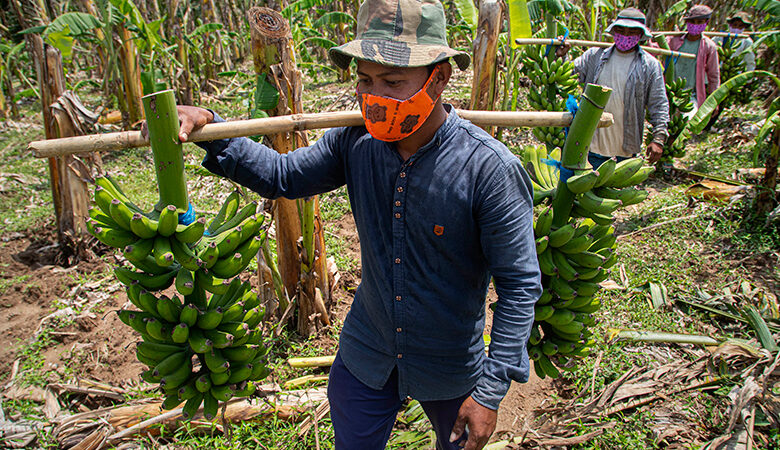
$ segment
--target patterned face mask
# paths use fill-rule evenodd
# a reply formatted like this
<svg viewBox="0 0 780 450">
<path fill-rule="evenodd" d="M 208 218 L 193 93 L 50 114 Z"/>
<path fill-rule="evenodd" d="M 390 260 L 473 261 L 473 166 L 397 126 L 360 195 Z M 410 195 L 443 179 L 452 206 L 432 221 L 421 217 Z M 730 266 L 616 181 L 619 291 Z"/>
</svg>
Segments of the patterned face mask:
<svg viewBox="0 0 780 450">
<path fill-rule="evenodd" d="M 437 65 L 422 88 L 410 98 L 403 100 L 363 93 L 356 93 L 367 131 L 375 138 L 387 142 L 393 142 L 401 140 L 409 136 L 419 129 L 432 112 L 439 96 L 434 97 L 432 91 L 432 81 L 440 71 L 439 65 Z"/>
<path fill-rule="evenodd" d="M 637 35 L 631 36 L 624 35 L 619 33 L 613 33 L 613 39 L 616 46 L 618 50 L 623 51 L 628 51 L 632 49 L 637 46 L 640 40 L 641 36 Z"/>
<path fill-rule="evenodd" d="M 696 36 L 701 34 L 706 28 L 708 24 L 706 22 L 702 24 L 697 24 L 689 23 L 690 22 L 686 23 L 687 32 L 691 35 Z"/>
</svg>

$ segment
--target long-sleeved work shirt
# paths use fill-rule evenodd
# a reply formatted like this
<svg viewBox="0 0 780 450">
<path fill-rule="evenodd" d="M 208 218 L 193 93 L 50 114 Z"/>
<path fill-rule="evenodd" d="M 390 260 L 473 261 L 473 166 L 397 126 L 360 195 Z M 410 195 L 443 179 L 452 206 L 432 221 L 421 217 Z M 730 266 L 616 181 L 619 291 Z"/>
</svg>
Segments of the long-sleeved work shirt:
<svg viewBox="0 0 780 450">
<path fill-rule="evenodd" d="M 630 156 L 641 152 L 643 139 L 645 114 L 647 112 L 648 120 L 653 126 L 653 142 L 663 145 L 668 137 L 669 108 L 662 68 L 659 61 L 640 48 L 636 49 L 634 58 L 628 70 L 623 99 L 624 105 L 622 121 L 623 121 L 623 156 Z M 591 48 L 574 60 L 575 70 L 579 76 L 580 82 L 597 84 L 601 72 L 615 49 L 614 45 L 607 48 Z"/>
<path fill-rule="evenodd" d="M 466 120 L 460 119 L 448 104 L 449 115 L 430 142 L 404 161 L 393 145 L 373 138 L 364 127 L 333 128 L 312 146 L 283 154 L 244 138 L 198 143 L 207 153 L 202 165 L 214 173 L 232 179 L 267 198 L 298 198 L 326 192 L 346 184 L 361 245 L 362 279 L 341 332 L 339 353 L 350 372 L 370 388 L 381 389 L 394 367 L 398 367 L 400 399 L 409 396 L 422 401 L 453 399 L 472 391 L 473 398 L 485 407 L 497 409 L 512 380 L 527 382 L 530 367 L 526 347 L 541 286 L 532 227 L 532 186 L 518 159 L 502 144 Z M 483 336 L 485 321 L 485 298 L 491 275 L 498 297 L 493 319 L 489 356 L 485 354 Z"/>
<path fill-rule="evenodd" d="M 718 46 L 729 45 L 736 47 L 734 54 L 738 57 L 741 57 L 743 62 L 745 63 L 745 71 L 752 71 L 756 69 L 756 58 L 755 53 L 749 50 L 752 46 L 754 42 L 751 38 L 732 38 L 717 36 L 713 40 Z"/>
<path fill-rule="evenodd" d="M 702 35 L 696 59 L 695 82 L 696 104 L 697 108 L 701 107 L 708 95 L 715 91 L 720 85 L 720 75 L 719 62 L 716 44 L 708 37 Z M 681 36 L 673 36 L 668 40 L 669 48 L 675 51 L 679 50 L 685 40 L 685 35 Z"/>
</svg>

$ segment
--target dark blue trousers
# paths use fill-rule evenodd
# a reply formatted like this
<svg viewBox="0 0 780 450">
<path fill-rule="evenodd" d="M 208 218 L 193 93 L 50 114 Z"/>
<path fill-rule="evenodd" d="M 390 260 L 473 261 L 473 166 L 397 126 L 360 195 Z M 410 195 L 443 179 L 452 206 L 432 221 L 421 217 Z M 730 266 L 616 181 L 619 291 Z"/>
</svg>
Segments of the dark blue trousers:
<svg viewBox="0 0 780 450">
<path fill-rule="evenodd" d="M 403 405 L 398 393 L 398 378 L 397 369 L 393 370 L 386 384 L 379 390 L 372 389 L 361 382 L 351 374 L 338 353 L 329 373 L 328 396 L 331 418 L 335 433 L 335 450 L 379 450 L 384 449 L 389 438 L 398 412 Z M 448 441 L 460 407 L 463 402 L 470 394 L 461 397 L 451 400 L 420 402 L 422 407 L 432 424 L 437 436 L 437 450 L 458 450 L 465 444 L 466 434 L 453 444 Z"/>
</svg>

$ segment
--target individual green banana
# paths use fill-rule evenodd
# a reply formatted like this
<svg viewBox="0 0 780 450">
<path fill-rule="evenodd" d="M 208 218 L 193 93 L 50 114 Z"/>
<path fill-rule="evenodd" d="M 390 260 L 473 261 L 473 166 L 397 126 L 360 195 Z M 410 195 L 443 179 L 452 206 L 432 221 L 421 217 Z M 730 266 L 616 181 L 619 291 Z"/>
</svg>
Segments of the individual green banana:
<svg viewBox="0 0 780 450">
<path fill-rule="evenodd" d="M 205 353 L 210 351 L 213 347 L 213 343 L 207 338 L 205 336 L 202 331 L 196 328 L 190 328 L 188 339 L 188 342 L 193 351 L 197 353 Z"/>
<path fill-rule="evenodd" d="M 549 235 L 550 239 L 549 246 L 555 248 L 559 247 L 567 243 L 573 236 L 575 231 L 575 227 L 571 224 L 567 224 L 557 229 L 552 231 Z"/>
<path fill-rule="evenodd" d="M 229 378 L 227 383 L 234 384 L 242 382 L 247 380 L 251 375 L 253 368 L 252 363 L 248 363 L 239 366 L 231 370 L 231 374 Z"/>
<path fill-rule="evenodd" d="M 628 180 L 642 167 L 643 161 L 641 158 L 630 158 L 622 161 L 616 164 L 615 168 L 612 174 L 603 184 L 604 186 L 613 187 L 618 187 Z"/>
<path fill-rule="evenodd" d="M 96 223 L 92 219 L 88 219 L 86 223 L 88 231 L 101 242 L 109 247 L 118 248 L 123 248 L 135 242 L 138 238 L 130 232 L 120 229 L 105 228 L 93 225 Z"/>
<path fill-rule="evenodd" d="M 545 320 L 551 316 L 555 311 L 553 307 L 548 305 L 535 305 L 535 312 L 534 319 L 537 323 Z"/>
<path fill-rule="evenodd" d="M 571 286 L 569 282 L 559 277 L 556 276 L 551 278 L 550 286 L 555 294 L 562 299 L 566 300 L 577 296 L 579 294 Z"/>
<path fill-rule="evenodd" d="M 189 400 L 198 395 L 201 394 L 195 387 L 196 379 L 190 378 L 187 383 L 181 386 L 177 391 L 178 397 L 181 401 L 185 401 Z M 199 401 L 202 401 L 202 398 L 199 398 Z"/>
<path fill-rule="evenodd" d="M 151 239 L 157 236 L 158 222 L 150 219 L 140 213 L 134 213 L 130 220 L 129 225 L 132 232 L 141 238 L 146 239 Z"/>
<path fill-rule="evenodd" d="M 177 389 L 188 381 L 192 374 L 191 372 L 192 368 L 191 363 L 185 360 L 185 363 L 179 366 L 175 371 L 161 379 L 159 383 L 162 388 L 169 391 L 172 390 Z"/>
<path fill-rule="evenodd" d="M 257 307 L 247 311 L 242 320 L 250 329 L 255 327 L 260 324 L 264 317 L 265 313 L 264 308 L 257 308 Z"/>
<path fill-rule="evenodd" d="M 160 341 L 167 341 L 171 340 L 171 331 L 167 325 L 161 321 L 155 318 L 149 318 L 146 322 L 146 332 L 153 338 Z"/>
<path fill-rule="evenodd" d="M 543 354 L 548 356 L 552 356 L 558 353 L 558 346 L 553 343 L 548 339 L 543 340 L 541 346 L 542 352 Z"/>
<path fill-rule="evenodd" d="M 590 252 L 595 252 L 604 248 L 613 248 L 616 242 L 616 235 L 613 233 L 609 233 L 604 236 L 598 240 L 592 243 L 588 249 Z"/>
<path fill-rule="evenodd" d="M 205 419 L 211 421 L 216 417 L 218 409 L 219 404 L 217 399 L 211 394 L 209 389 L 209 392 L 204 392 L 203 399 L 203 415 Z"/>
<path fill-rule="evenodd" d="M 589 234 L 570 239 L 566 244 L 563 244 L 556 249 L 566 254 L 579 253 L 586 250 L 591 246 L 592 242 L 592 238 Z"/>
<path fill-rule="evenodd" d="M 647 191 L 640 189 L 629 187 L 622 189 L 617 189 L 608 187 L 605 187 L 594 190 L 598 196 L 605 198 L 620 200 L 623 202 L 623 206 L 628 206 L 634 204 L 640 203 L 646 199 L 648 195 Z"/>
<path fill-rule="evenodd" d="M 189 248 L 187 244 L 177 239 L 170 239 L 169 241 L 171 250 L 176 261 L 183 267 L 191 271 L 196 271 L 204 264 L 193 251 Z"/>
<path fill-rule="evenodd" d="M 130 261 L 138 261 L 146 259 L 150 254 L 154 245 L 154 239 L 142 239 L 137 240 L 133 243 L 125 247 L 122 254 Z"/>
<path fill-rule="evenodd" d="M 201 217 L 187 225 L 177 225 L 175 233 L 175 239 L 185 244 L 189 244 L 197 242 L 204 235 L 206 219 Z"/>
<path fill-rule="evenodd" d="M 230 371 L 229 369 L 223 372 L 218 372 L 210 371 L 209 376 L 212 383 L 212 387 L 215 386 L 224 385 L 230 377 Z"/>
<path fill-rule="evenodd" d="M 217 328 L 217 330 L 224 332 L 233 336 L 234 342 L 237 340 L 242 338 L 246 335 L 250 328 L 248 324 L 243 322 L 222 322 Z"/>
<path fill-rule="evenodd" d="M 229 347 L 233 344 L 234 336 L 231 334 L 227 333 L 214 329 L 210 330 L 206 330 L 202 333 L 212 342 L 213 348 L 218 349 Z"/>
<path fill-rule="evenodd" d="M 258 252 L 262 247 L 263 241 L 263 237 L 258 235 L 251 237 L 240 245 L 236 250 L 236 252 L 242 255 L 242 267 L 234 276 L 243 271 L 250 262 L 254 259 Z"/>
<path fill-rule="evenodd" d="M 553 217 L 553 209 L 551 204 L 539 215 L 534 225 L 534 230 L 536 238 L 549 235 Z"/>
<path fill-rule="evenodd" d="M 154 247 L 153 251 L 155 260 L 160 267 L 167 267 L 173 264 L 175 260 L 175 257 L 171 249 L 171 243 L 168 237 L 158 235 L 154 241 Z"/>
<path fill-rule="evenodd" d="M 575 319 L 576 315 L 575 313 L 567 309 L 556 309 L 552 315 L 546 319 L 544 321 L 554 326 L 560 326 L 565 325 L 571 322 Z"/>
<path fill-rule="evenodd" d="M 229 362 L 222 354 L 220 350 L 216 349 L 212 349 L 212 350 L 204 353 L 204 361 L 203 361 L 210 371 L 214 373 L 222 373 L 226 371 L 231 367 Z"/>
<path fill-rule="evenodd" d="M 218 278 L 203 270 L 199 270 L 195 272 L 195 279 L 196 283 L 209 292 L 213 294 L 224 294 L 227 290 L 230 284 L 229 280 Z"/>
<path fill-rule="evenodd" d="M 131 201 L 121 188 L 118 182 L 116 182 L 110 175 L 106 174 L 95 178 L 95 183 L 108 191 L 113 197 L 118 199 L 130 208 L 134 212 L 144 213 L 141 209 Z"/>
<path fill-rule="evenodd" d="M 234 250 L 241 244 L 241 233 L 242 229 L 240 225 L 235 228 L 230 229 L 208 240 L 215 242 L 217 246 L 217 250 L 220 258 L 233 254 Z"/>
<path fill-rule="evenodd" d="M 231 218 L 225 222 L 213 232 L 210 232 L 211 235 L 218 235 L 226 230 L 232 229 L 239 225 L 242 221 L 256 213 L 257 206 L 257 202 L 253 201 L 246 205 Z"/>
<path fill-rule="evenodd" d="M 111 216 L 110 209 L 111 202 L 114 200 L 114 196 L 107 190 L 101 186 L 97 185 L 94 192 L 94 197 L 95 203 L 102 212 L 106 215 L 110 217 Z"/>
<path fill-rule="evenodd" d="M 174 343 L 185 343 L 188 341 L 189 333 L 189 326 L 185 323 L 182 322 L 175 326 L 171 334 L 171 338 Z"/>
<path fill-rule="evenodd" d="M 571 283 L 572 288 L 580 295 L 585 296 L 592 296 L 598 291 L 600 287 L 598 284 L 587 281 L 582 280 L 578 280 Z"/>
<path fill-rule="evenodd" d="M 242 301 L 238 301 L 225 310 L 223 315 L 222 320 L 226 322 L 230 322 L 238 320 L 244 316 L 245 312 L 244 304 Z"/>
<path fill-rule="evenodd" d="M 256 360 L 252 362 L 253 368 L 252 373 L 250 377 L 251 380 L 260 380 L 266 378 L 270 373 L 270 369 L 260 362 Z"/>
<path fill-rule="evenodd" d="M 173 205 L 168 205 L 161 210 L 158 221 L 158 233 L 165 238 L 175 234 L 178 223 L 178 216 L 179 216 L 177 208 Z"/>
<path fill-rule="evenodd" d="M 157 300 L 157 304 L 156 307 L 157 311 L 162 318 L 168 322 L 173 323 L 178 323 L 181 312 L 181 305 L 176 301 L 162 294 Z"/>
<path fill-rule="evenodd" d="M 191 304 L 187 304 L 182 307 L 179 318 L 180 322 L 185 324 L 190 327 L 195 326 L 197 322 L 199 315 L 198 308 Z"/>
<path fill-rule="evenodd" d="M 216 216 L 211 221 L 207 230 L 208 234 L 213 236 L 218 233 L 214 232 L 226 221 L 232 218 L 238 210 L 240 195 L 238 191 L 233 191 L 228 196 L 222 205 Z"/>
<path fill-rule="evenodd" d="M 177 273 L 175 280 L 175 286 L 177 291 L 181 294 L 185 296 L 191 295 L 194 290 L 194 276 L 193 272 L 182 266 Z"/>
<path fill-rule="evenodd" d="M 552 255 L 552 250 L 554 249 L 548 247 L 545 251 L 538 255 L 538 261 L 540 269 L 542 273 L 549 276 L 553 276 L 557 274 L 557 269 L 553 260 Z"/>
<path fill-rule="evenodd" d="M 572 193 L 577 194 L 581 194 L 592 189 L 599 177 L 599 172 L 593 170 L 589 170 L 583 173 L 569 177 L 566 181 L 567 186 Z"/>
<path fill-rule="evenodd" d="M 95 224 L 95 226 L 99 226 L 103 228 L 121 229 L 121 226 L 108 215 L 104 214 L 100 208 L 95 206 L 90 206 L 88 209 L 89 220 L 90 218 Z"/>
<path fill-rule="evenodd" d="M 262 215 L 254 214 L 242 222 L 241 225 L 242 230 L 240 238 L 241 242 L 245 242 L 254 237 L 258 235 L 264 221 L 264 216 Z"/>
<path fill-rule="evenodd" d="M 543 372 L 549 377 L 554 379 L 560 377 L 560 373 L 559 371 L 546 355 L 542 354 L 540 358 L 534 363 L 540 365 Z"/>
<path fill-rule="evenodd" d="M 234 395 L 234 391 L 231 385 L 224 384 L 220 386 L 212 386 L 210 392 L 217 400 L 222 401 L 227 401 L 231 399 Z"/>
<path fill-rule="evenodd" d="M 171 354 L 161 361 L 153 368 L 153 376 L 166 376 L 176 371 L 184 363 L 189 355 L 186 351 L 181 351 L 176 353 Z"/>
<path fill-rule="evenodd" d="M 211 379 L 208 374 L 204 374 L 199 376 L 196 380 L 195 385 L 196 388 L 199 392 L 204 393 L 210 390 L 212 383 Z"/>
<path fill-rule="evenodd" d="M 199 316 L 197 320 L 197 327 L 203 330 L 208 330 L 216 328 L 221 322 L 223 317 L 224 312 L 220 306 L 216 308 L 207 310 L 202 312 Z"/>
<path fill-rule="evenodd" d="M 161 361 L 174 354 L 180 353 L 186 348 L 179 345 L 160 343 L 156 343 L 143 341 L 136 344 L 136 351 L 146 357 L 157 361 Z"/>
<path fill-rule="evenodd" d="M 244 363 L 253 360 L 258 353 L 260 347 L 257 345 L 243 345 L 239 346 L 229 347 L 222 350 L 223 356 L 230 361 L 236 363 Z"/>
<path fill-rule="evenodd" d="M 254 308 L 260 305 L 260 299 L 255 291 L 251 291 L 251 286 L 248 282 L 244 282 L 241 287 L 237 295 L 241 297 L 237 300 L 244 303 L 245 310 L 249 310 Z"/>
<path fill-rule="evenodd" d="M 612 176 L 614 172 L 617 162 L 612 159 L 608 159 L 600 165 L 597 169 L 599 175 L 596 181 L 593 186 L 593 188 L 599 187 L 605 184 Z"/>
<path fill-rule="evenodd" d="M 136 283 L 126 288 L 127 297 L 133 305 L 140 309 L 141 308 L 139 300 L 139 297 L 143 289 L 141 286 Z"/>
<path fill-rule="evenodd" d="M 549 303 L 552 299 L 552 293 L 548 290 L 544 289 L 539 299 L 537 300 L 536 305 L 545 305 Z"/>
<path fill-rule="evenodd" d="M 157 297 L 153 294 L 143 289 L 138 296 L 138 302 L 142 310 L 154 317 L 161 320 L 162 316 L 159 313 L 157 307 Z"/>
<path fill-rule="evenodd" d="M 218 307 L 230 307 L 243 293 L 243 284 L 239 278 L 235 278 L 231 280 L 228 288 L 224 294 L 216 294 L 211 297 L 208 303 L 208 307 L 211 309 Z"/>
<path fill-rule="evenodd" d="M 142 287 L 148 291 L 156 291 L 165 289 L 173 284 L 173 279 L 177 271 L 172 271 L 158 275 L 150 275 L 140 272 L 136 272 L 130 269 L 122 267 L 114 268 L 114 273 L 118 280 L 126 285 L 130 285 L 134 282 L 139 283 Z"/>
<path fill-rule="evenodd" d="M 176 267 L 179 265 L 173 266 L 163 267 L 159 266 L 153 256 L 150 255 L 145 258 L 137 260 L 135 259 L 127 258 L 130 263 L 136 268 L 142 272 L 152 275 L 158 275 L 167 274 Z"/>
<path fill-rule="evenodd" d="M 577 196 L 576 200 L 581 207 L 586 210 L 598 214 L 610 214 L 623 205 L 621 200 L 606 199 L 598 196 L 590 190 Z"/>
<path fill-rule="evenodd" d="M 218 260 L 219 254 L 216 243 L 212 241 L 207 243 L 201 248 L 198 249 L 197 254 L 198 258 L 203 261 L 204 267 L 207 269 L 212 267 Z"/>
<path fill-rule="evenodd" d="M 574 217 L 580 217 L 592 219 L 595 222 L 600 225 L 609 225 L 613 222 L 613 218 L 609 215 L 600 214 L 589 211 L 580 206 L 576 200 L 571 212 Z"/>
<path fill-rule="evenodd" d="M 611 187 L 620 188 L 637 185 L 643 182 L 654 172 L 655 168 L 654 166 L 644 166 L 638 170 L 635 174 L 628 179 L 621 183 L 611 183 Z"/>
<path fill-rule="evenodd" d="M 554 249 L 552 251 L 552 258 L 556 268 L 558 276 L 559 276 L 565 280 L 570 281 L 576 280 L 579 276 L 577 271 L 568 261 L 565 254 Z"/>
<path fill-rule="evenodd" d="M 244 266 L 242 265 L 243 257 L 241 253 L 234 253 L 233 255 L 222 257 L 210 269 L 213 274 L 223 279 L 228 279 L 234 277 L 244 269 Z"/>
<path fill-rule="evenodd" d="M 133 214 L 128 207 L 119 200 L 115 198 L 111 202 L 109 207 L 109 211 L 112 218 L 123 229 L 127 231 L 131 231 L 130 222 L 133 216 Z"/>
</svg>

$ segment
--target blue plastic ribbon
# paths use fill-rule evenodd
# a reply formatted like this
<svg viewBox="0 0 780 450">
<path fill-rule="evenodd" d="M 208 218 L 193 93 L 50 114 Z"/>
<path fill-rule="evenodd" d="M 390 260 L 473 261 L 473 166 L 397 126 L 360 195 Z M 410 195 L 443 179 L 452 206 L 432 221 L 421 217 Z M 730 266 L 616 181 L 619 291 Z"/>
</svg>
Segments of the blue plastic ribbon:
<svg viewBox="0 0 780 450">
<path fill-rule="evenodd" d="M 574 171 L 571 169 L 565 168 L 560 161 L 552 159 L 546 158 L 542 158 L 541 162 L 545 164 L 556 168 L 560 173 L 560 178 L 563 182 L 567 180 L 574 175 Z"/>
<path fill-rule="evenodd" d="M 572 94 L 568 94 L 568 97 L 565 103 L 567 109 L 572 115 L 572 122 L 578 111 L 578 103 L 576 98 Z M 565 136 L 568 136 L 569 127 L 565 127 L 564 132 L 565 130 Z"/>
<path fill-rule="evenodd" d="M 544 54 L 544 58 L 548 56 L 551 49 L 555 44 L 555 42 L 556 38 L 551 38 L 551 44 L 547 45 L 546 44 L 546 49 Z M 569 34 L 569 30 L 568 28 L 564 26 L 564 31 L 565 29 L 564 35 L 560 38 L 561 40 L 560 44 L 557 45 L 563 45 L 565 44 L 565 40 L 568 38 Z"/>
<path fill-rule="evenodd" d="M 188 225 L 195 221 L 196 217 L 194 209 L 190 202 L 187 212 L 179 215 L 178 222 L 183 225 Z"/>
</svg>

